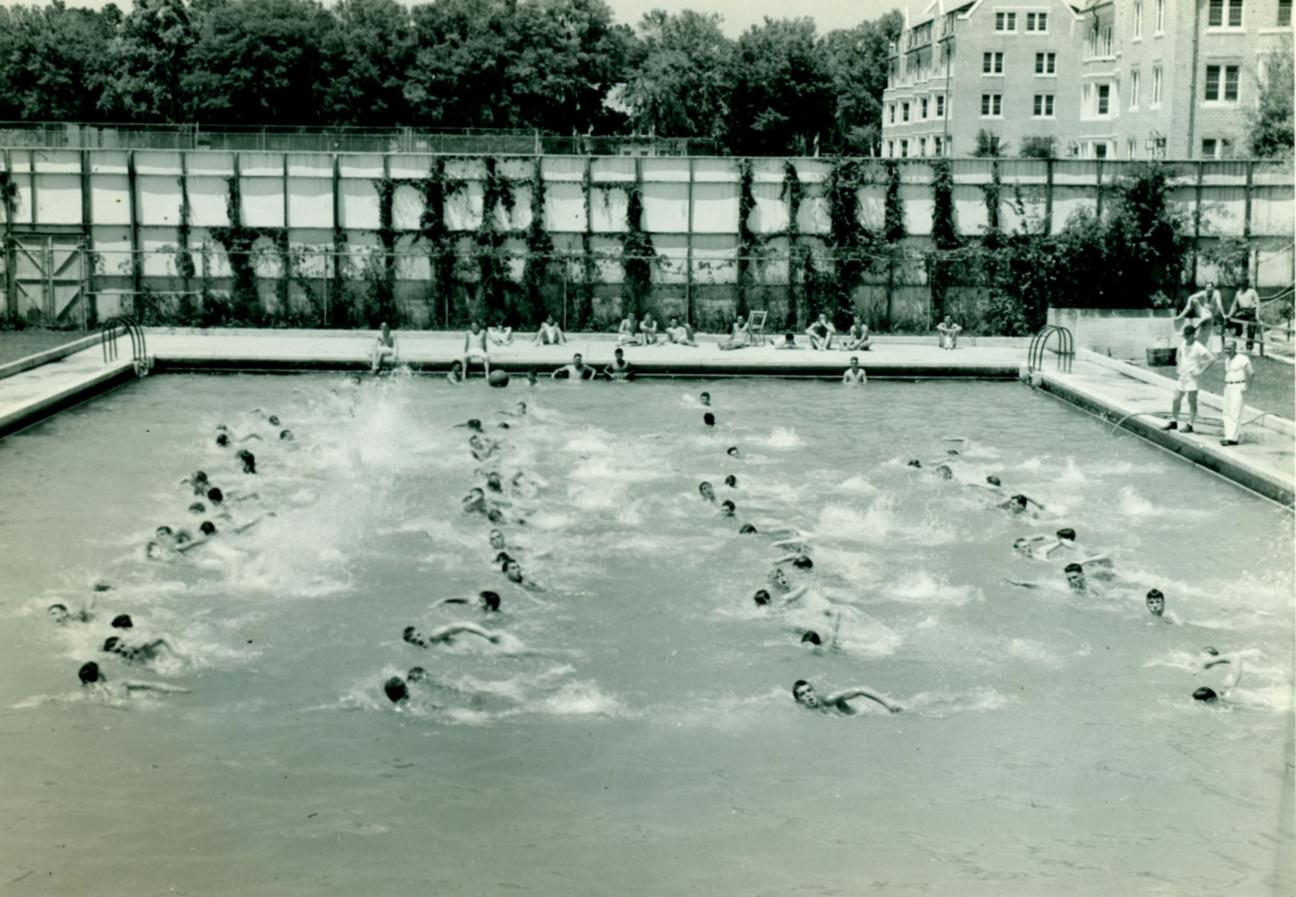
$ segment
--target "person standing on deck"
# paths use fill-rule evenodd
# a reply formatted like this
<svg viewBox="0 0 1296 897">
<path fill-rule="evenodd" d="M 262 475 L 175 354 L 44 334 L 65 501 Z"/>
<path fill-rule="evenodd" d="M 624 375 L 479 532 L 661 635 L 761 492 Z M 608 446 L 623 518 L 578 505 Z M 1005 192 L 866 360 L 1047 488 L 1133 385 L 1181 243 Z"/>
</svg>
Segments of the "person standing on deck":
<svg viewBox="0 0 1296 897">
<path fill-rule="evenodd" d="M 470 325 L 470 329 L 466 333 L 463 354 L 463 373 L 467 379 L 471 360 L 476 359 L 482 361 L 484 368 L 484 376 L 489 378 L 490 370 L 489 352 L 487 341 L 487 333 L 482 330 L 478 321 L 473 320 Z"/>
<path fill-rule="evenodd" d="M 1183 328 L 1183 341 L 1177 353 L 1178 380 L 1171 410 L 1171 421 L 1161 429 L 1168 430 L 1179 430 L 1178 421 L 1182 400 L 1187 394 L 1189 406 L 1189 422 L 1180 432 L 1193 433 L 1197 414 L 1198 403 L 1197 396 L 1199 389 L 1198 379 L 1216 358 L 1207 348 L 1197 341 L 1197 330 L 1191 324 Z"/>
<path fill-rule="evenodd" d="M 1244 281 L 1241 288 L 1236 292 L 1228 313 L 1229 329 L 1237 336 L 1246 336 L 1245 348 L 1248 353 L 1252 351 L 1258 326 L 1258 294 L 1249 281 Z"/>
<path fill-rule="evenodd" d="M 1237 340 L 1229 338 L 1225 344 L 1225 365 L 1223 401 L 1223 424 L 1224 434 L 1219 443 L 1224 446 L 1234 446 L 1238 444 L 1246 390 L 1255 372 L 1248 356 L 1237 351 Z"/>
</svg>

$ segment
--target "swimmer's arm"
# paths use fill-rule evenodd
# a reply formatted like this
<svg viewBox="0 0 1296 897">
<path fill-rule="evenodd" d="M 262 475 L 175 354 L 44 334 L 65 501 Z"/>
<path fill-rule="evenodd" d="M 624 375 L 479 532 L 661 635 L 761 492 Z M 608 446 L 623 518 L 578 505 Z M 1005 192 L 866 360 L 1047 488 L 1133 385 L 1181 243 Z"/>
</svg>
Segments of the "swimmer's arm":
<svg viewBox="0 0 1296 897">
<path fill-rule="evenodd" d="M 799 551 L 795 551 L 789 554 L 786 554 L 773 560 L 772 564 L 776 566 L 782 564 L 791 562 L 804 555 L 804 553 Z"/>
<path fill-rule="evenodd" d="M 174 550 L 181 553 L 185 553 L 195 548 L 205 544 L 212 540 L 209 538 L 200 538 L 174 547 Z"/>
<path fill-rule="evenodd" d="M 787 593 L 783 598 L 783 603 L 786 604 L 794 602 L 798 600 L 804 596 L 808 590 L 808 586 L 802 585 Z"/>
<path fill-rule="evenodd" d="M 1243 662 L 1239 655 L 1234 654 L 1222 657 L 1215 658 L 1203 664 L 1203 669 L 1209 669 L 1215 666 L 1227 664 L 1231 667 L 1230 673 L 1222 687 L 1224 692 L 1230 691 L 1238 685 L 1243 671 Z"/>
<path fill-rule="evenodd" d="M 472 623 L 456 623 L 442 626 L 428 634 L 428 641 L 444 641 L 457 634 L 466 633 L 474 634 L 496 644 L 500 641 L 500 636 Z"/>
<path fill-rule="evenodd" d="M 136 691 L 152 691 L 162 693 L 181 693 L 185 694 L 190 693 L 188 689 L 178 687 L 163 683 L 156 683 L 132 680 L 123 682 L 122 686 L 131 692 Z"/>
<path fill-rule="evenodd" d="M 241 533 L 255 526 L 267 517 L 276 515 L 272 512 L 271 513 L 258 517 L 247 523 L 238 526 L 233 529 L 233 533 Z"/>
<path fill-rule="evenodd" d="M 1031 589 L 1036 589 L 1041 587 L 1040 583 L 1027 581 L 1019 581 L 1008 578 L 1004 578 L 1003 581 L 1014 586 Z"/>
<path fill-rule="evenodd" d="M 879 704 L 892 713 L 902 712 L 901 706 L 890 701 L 869 689 L 856 687 L 844 690 L 830 694 L 824 698 L 824 703 L 836 706 L 858 697 L 867 698 Z"/>
<path fill-rule="evenodd" d="M 966 445 L 970 440 L 966 437 L 958 436 L 946 436 L 941 438 L 943 442 L 956 442 L 962 445 Z"/>
<path fill-rule="evenodd" d="M 263 439 L 258 433 L 252 433 L 245 436 L 238 440 L 241 443 L 246 442 L 253 439 L 260 441 Z"/>
<path fill-rule="evenodd" d="M 806 536 L 798 532 L 791 538 L 784 539 L 771 543 L 771 547 L 784 547 L 794 545 L 801 546 L 807 544 L 809 540 Z M 781 533 L 787 530 L 782 530 Z"/>
</svg>

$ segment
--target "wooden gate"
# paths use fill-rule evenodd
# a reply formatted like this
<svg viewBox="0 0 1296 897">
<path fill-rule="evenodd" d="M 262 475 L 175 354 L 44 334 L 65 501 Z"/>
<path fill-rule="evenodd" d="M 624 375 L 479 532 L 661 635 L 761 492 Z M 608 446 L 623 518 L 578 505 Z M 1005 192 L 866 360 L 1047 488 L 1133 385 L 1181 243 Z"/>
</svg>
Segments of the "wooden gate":
<svg viewBox="0 0 1296 897">
<path fill-rule="evenodd" d="M 89 262 L 80 236 L 73 234 L 47 234 L 14 232 L 13 237 L 13 276 L 15 313 L 29 323 L 56 326 L 76 325 L 84 328 L 88 326 L 87 279 Z"/>
</svg>

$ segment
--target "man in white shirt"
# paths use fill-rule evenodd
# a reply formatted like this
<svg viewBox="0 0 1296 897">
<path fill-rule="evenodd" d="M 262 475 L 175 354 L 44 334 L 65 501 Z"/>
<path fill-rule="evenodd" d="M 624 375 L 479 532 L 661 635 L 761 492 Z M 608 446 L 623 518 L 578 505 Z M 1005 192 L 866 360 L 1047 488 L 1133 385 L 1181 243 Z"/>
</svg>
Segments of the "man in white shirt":
<svg viewBox="0 0 1296 897">
<path fill-rule="evenodd" d="M 1230 339 L 1225 342 L 1225 384 L 1223 394 L 1223 420 L 1224 436 L 1220 441 L 1220 445 L 1229 446 L 1238 444 L 1245 394 L 1254 371 L 1248 356 L 1237 351 L 1237 340 Z"/>
<path fill-rule="evenodd" d="M 1236 335 L 1246 335 L 1246 352 L 1252 351 L 1258 322 L 1258 295 L 1252 284 L 1244 281 L 1241 288 L 1236 292 L 1227 316 L 1231 325 L 1230 330 Z"/>
<path fill-rule="evenodd" d="M 1177 362 L 1178 380 L 1171 410 L 1171 421 L 1162 428 L 1166 430 L 1179 430 L 1178 421 L 1182 400 L 1187 394 L 1189 406 L 1189 423 L 1180 430 L 1184 433 L 1193 433 L 1198 408 L 1197 395 L 1199 389 L 1198 378 L 1215 361 L 1215 356 L 1204 346 L 1197 342 L 1197 329 L 1190 324 L 1183 328 L 1183 341 L 1177 352 Z"/>
</svg>

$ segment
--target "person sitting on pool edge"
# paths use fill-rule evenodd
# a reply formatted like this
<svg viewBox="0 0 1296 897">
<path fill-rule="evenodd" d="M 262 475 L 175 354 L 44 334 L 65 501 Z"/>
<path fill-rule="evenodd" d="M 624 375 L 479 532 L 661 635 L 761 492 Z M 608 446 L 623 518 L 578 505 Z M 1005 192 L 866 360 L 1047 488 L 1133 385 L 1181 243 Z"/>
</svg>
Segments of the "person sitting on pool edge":
<svg viewBox="0 0 1296 897">
<path fill-rule="evenodd" d="M 676 317 L 671 317 L 665 330 L 668 341 L 672 344 L 691 347 L 698 347 L 692 327 L 686 322 L 681 324 Z"/>
<path fill-rule="evenodd" d="M 833 337 L 836 333 L 835 327 L 828 319 L 826 313 L 820 313 L 817 319 L 809 325 L 805 331 L 810 341 L 811 350 L 826 350 L 832 348 Z"/>
<path fill-rule="evenodd" d="M 405 642 L 414 646 L 426 648 L 434 644 L 449 644 L 453 643 L 454 636 L 464 633 L 473 634 L 485 639 L 493 644 L 498 644 L 502 638 L 499 634 L 493 633 L 474 623 L 468 622 L 461 622 L 443 625 L 426 634 L 421 633 L 415 626 L 408 626 L 403 630 L 402 637 Z"/>
<path fill-rule="evenodd" d="M 633 379 L 634 375 L 633 365 L 624 358 L 624 349 L 617 347 L 614 352 L 614 360 L 604 368 L 603 374 L 608 380 L 627 381 Z"/>
<path fill-rule="evenodd" d="M 868 325 L 864 324 L 860 315 L 855 315 L 851 326 L 846 333 L 846 344 L 844 348 L 851 351 L 871 351 L 871 341 Z"/>
<path fill-rule="evenodd" d="M 548 345 L 557 345 L 567 341 L 561 328 L 557 325 L 552 313 L 545 318 L 533 338 L 533 344 Z"/>
<path fill-rule="evenodd" d="M 936 326 L 939 336 L 939 347 L 943 349 L 956 349 L 959 335 L 962 329 L 960 325 L 954 323 L 951 315 L 945 315 L 943 321 Z"/>
<path fill-rule="evenodd" d="M 555 369 L 551 374 L 551 379 L 557 380 L 564 379 L 579 381 L 591 379 L 594 375 L 594 369 L 584 364 L 582 355 L 578 353 L 573 355 L 571 363 Z"/>
<path fill-rule="evenodd" d="M 837 713 L 841 715 L 854 715 L 857 711 L 846 702 L 861 697 L 874 701 L 892 713 L 900 713 L 903 707 L 890 701 L 870 689 L 861 687 L 850 688 L 831 693 L 821 698 L 817 695 L 812 684 L 805 680 L 799 680 L 793 685 L 792 693 L 795 701 L 803 707 L 825 713 Z"/>
<path fill-rule="evenodd" d="M 486 333 L 477 320 L 473 320 L 465 334 L 462 363 L 465 379 L 469 376 L 470 362 L 477 359 L 483 363 L 483 377 L 490 378 L 490 364 L 488 338 Z"/>
<path fill-rule="evenodd" d="M 718 348 L 722 350 L 735 350 L 750 346 L 750 333 L 744 316 L 739 315 L 733 324 L 730 337 L 718 343 Z"/>
<path fill-rule="evenodd" d="M 395 336 L 386 322 L 382 322 L 371 353 L 372 360 L 371 373 L 377 374 L 385 361 L 389 361 L 393 367 L 399 364 L 398 349 Z"/>
<path fill-rule="evenodd" d="M 795 335 L 790 331 L 786 331 L 784 337 L 784 341 L 775 346 L 775 349 L 782 350 L 796 350 L 802 348 L 795 343 Z"/>
<path fill-rule="evenodd" d="M 651 314 L 646 312 L 643 319 L 639 325 L 639 332 L 640 344 L 646 346 L 656 345 L 659 339 L 658 334 L 658 326 Z"/>
<path fill-rule="evenodd" d="M 860 367 L 858 356 L 851 356 L 850 361 L 850 366 L 845 371 L 842 378 L 842 382 L 848 384 L 862 384 L 867 382 L 867 378 L 865 370 Z"/>
</svg>

